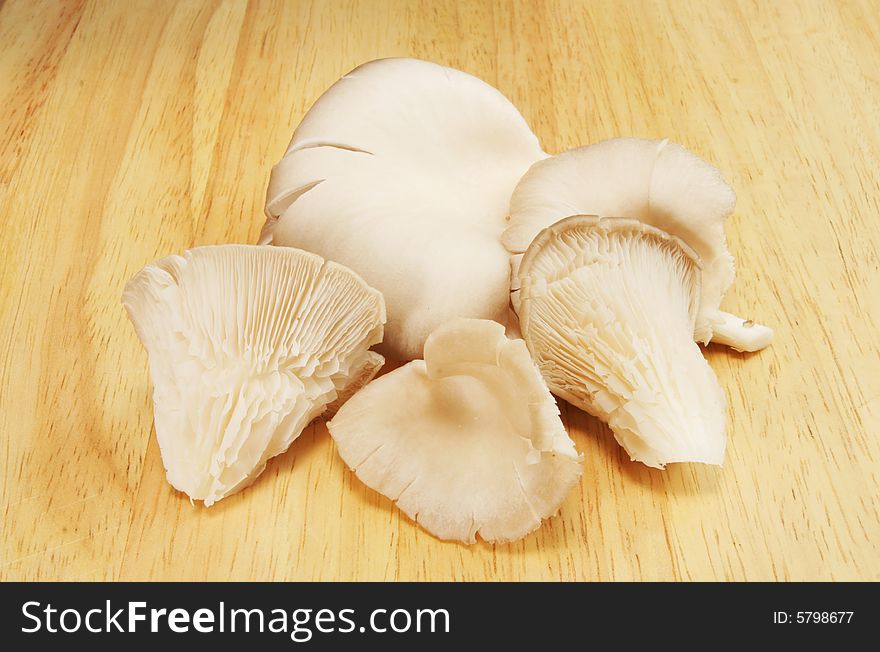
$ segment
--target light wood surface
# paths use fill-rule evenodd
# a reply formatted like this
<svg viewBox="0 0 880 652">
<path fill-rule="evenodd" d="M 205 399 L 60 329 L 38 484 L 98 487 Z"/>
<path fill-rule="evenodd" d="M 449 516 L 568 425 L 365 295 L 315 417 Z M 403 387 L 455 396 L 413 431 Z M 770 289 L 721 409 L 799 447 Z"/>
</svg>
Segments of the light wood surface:
<svg viewBox="0 0 880 652">
<path fill-rule="evenodd" d="M 880 580 L 880 204 L 880 13 L 876 2 L 390 2 L 133 2 L 58 2 L 9 0 L 0 7 L 0 463 L 2 469 L 0 579 L 359 579 Z M 268 175 L 308 106 L 338 77 L 364 61 L 387 56 L 417 56 L 472 72 L 495 85 L 518 105 L 549 152 L 620 135 L 667 137 L 691 148 L 720 168 L 740 197 L 728 234 L 739 272 L 724 307 L 773 325 L 777 335 L 772 348 L 750 357 L 711 346 L 706 352 L 728 396 L 729 454 L 723 469 L 678 464 L 661 473 L 628 461 L 602 424 L 563 403 L 563 416 L 586 462 L 583 481 L 541 531 L 516 544 L 467 546 L 438 542 L 345 470 L 321 424 L 310 427 L 252 488 L 211 508 L 194 507 L 167 484 L 154 435 L 146 357 L 119 302 L 123 283 L 149 260 L 201 244 L 256 241 Z"/>
</svg>

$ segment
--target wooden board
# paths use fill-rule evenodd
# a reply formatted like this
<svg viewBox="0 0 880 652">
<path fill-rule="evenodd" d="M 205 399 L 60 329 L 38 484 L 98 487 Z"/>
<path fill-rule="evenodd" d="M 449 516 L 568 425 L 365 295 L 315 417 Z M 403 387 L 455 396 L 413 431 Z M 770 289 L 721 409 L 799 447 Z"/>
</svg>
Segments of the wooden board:
<svg viewBox="0 0 880 652">
<path fill-rule="evenodd" d="M 875 2 L 344 2 L 120 2 L 8 0 L 0 6 L 0 447 L 2 526 L 0 579 L 357 579 L 880 580 L 880 205 L 880 16 Z M 338 77 L 365 60 L 412 55 L 466 70 L 497 86 L 519 106 L 549 152 L 620 135 L 670 137 L 715 163 L 738 192 L 739 203 L 728 233 L 739 275 L 724 307 L 776 327 L 774 346 L 752 357 L 710 346 L 707 354 L 728 396 L 729 454 L 723 469 L 679 464 L 662 473 L 628 461 L 602 424 L 563 403 L 563 416 L 586 461 L 582 483 L 541 531 L 515 544 L 462 546 L 430 538 L 344 468 L 323 426 L 311 426 L 252 488 L 205 511 L 168 486 L 152 429 L 146 357 L 119 302 L 123 283 L 148 261 L 195 245 L 256 241 L 268 175 L 307 108 Z"/>
</svg>

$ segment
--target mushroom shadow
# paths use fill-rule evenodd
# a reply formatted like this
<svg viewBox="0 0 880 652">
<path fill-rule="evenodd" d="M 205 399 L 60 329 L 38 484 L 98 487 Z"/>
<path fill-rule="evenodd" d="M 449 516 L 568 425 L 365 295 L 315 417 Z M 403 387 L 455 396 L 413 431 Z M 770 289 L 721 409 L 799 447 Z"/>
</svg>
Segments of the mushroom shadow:
<svg viewBox="0 0 880 652">
<path fill-rule="evenodd" d="M 689 495 L 717 491 L 720 480 L 721 468 L 699 463 L 671 463 L 664 469 L 651 468 L 639 462 L 630 460 L 624 449 L 617 443 L 610 428 L 601 420 L 570 404 L 559 399 L 558 401 L 568 430 L 580 450 L 599 448 L 602 454 L 613 460 L 613 465 L 628 481 L 637 483 L 652 490 L 679 495 Z"/>
</svg>

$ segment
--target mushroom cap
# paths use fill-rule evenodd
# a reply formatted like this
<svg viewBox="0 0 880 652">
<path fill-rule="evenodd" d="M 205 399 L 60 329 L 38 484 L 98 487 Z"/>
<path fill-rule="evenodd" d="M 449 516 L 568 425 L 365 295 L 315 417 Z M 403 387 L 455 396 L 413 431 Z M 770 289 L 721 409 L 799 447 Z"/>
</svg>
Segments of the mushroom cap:
<svg viewBox="0 0 880 652">
<path fill-rule="evenodd" d="M 381 340 L 385 315 L 382 295 L 345 267 L 300 250 L 242 245 L 218 245 L 197 248 L 150 263 L 127 283 L 122 301 L 148 354 L 152 380 L 156 432 L 169 482 L 177 489 L 209 505 L 249 484 L 263 469 L 268 459 L 285 451 L 311 421 L 376 359 L 367 348 Z"/>
<path fill-rule="evenodd" d="M 700 298 L 698 256 L 682 240 L 637 220 L 573 215 L 540 232 L 521 259 L 516 275 L 517 290 L 513 295 L 518 307 L 523 338 L 552 392 L 607 422 L 615 437 L 633 459 L 660 469 L 670 462 L 698 462 L 722 464 L 726 445 L 724 395 L 712 370 L 692 337 Z"/>
<path fill-rule="evenodd" d="M 633 218 L 678 237 L 690 246 L 702 260 L 701 306 L 695 329 L 695 340 L 706 343 L 711 339 L 714 324 L 720 322 L 719 309 L 722 298 L 734 280 L 734 261 L 727 248 L 723 224 L 733 211 L 736 200 L 735 194 L 716 169 L 681 146 L 664 140 L 648 140 L 633 138 L 616 138 L 566 152 L 535 163 L 517 185 L 510 202 L 510 226 L 503 235 L 503 243 L 512 253 L 524 252 L 538 232 L 565 217 L 573 215 L 594 215 Z"/>
<path fill-rule="evenodd" d="M 471 75 L 428 62 L 410 59 L 385 59 L 364 64 L 339 80 L 313 105 L 297 129 L 283 159 L 273 169 L 267 196 L 267 221 L 259 242 L 300 247 L 351 267 L 384 294 L 389 314 L 382 351 L 404 360 L 420 357 L 427 334 L 452 317 L 470 317 L 506 321 L 509 286 L 508 254 L 500 242 L 512 189 L 531 164 L 545 155 L 520 113 L 498 90 Z"/>
<path fill-rule="evenodd" d="M 581 473 L 581 460 L 560 419 L 558 408 L 521 340 L 507 340 L 502 325 L 485 320 L 455 319 L 437 329 L 427 339 L 423 360 L 415 360 L 371 382 L 344 405 L 327 425 L 342 458 L 365 484 L 395 501 L 401 510 L 438 538 L 474 543 L 478 534 L 487 541 L 511 541 L 522 537 L 539 527 L 542 519 L 553 515 Z"/>
</svg>

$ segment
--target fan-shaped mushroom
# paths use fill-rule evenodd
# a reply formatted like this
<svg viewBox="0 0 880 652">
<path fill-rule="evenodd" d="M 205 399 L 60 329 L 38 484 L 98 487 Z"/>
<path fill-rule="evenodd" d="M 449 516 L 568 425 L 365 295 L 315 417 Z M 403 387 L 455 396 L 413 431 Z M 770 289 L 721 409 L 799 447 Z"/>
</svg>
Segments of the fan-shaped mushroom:
<svg viewBox="0 0 880 652">
<path fill-rule="evenodd" d="M 204 246 L 154 262 L 143 269 L 126 285 L 122 300 L 148 354 L 152 381 L 156 432 L 169 482 L 177 489 L 208 505 L 247 486 L 263 469 L 268 459 L 285 451 L 308 423 L 353 382 L 364 383 L 376 370 L 376 355 L 367 349 L 381 340 L 385 315 L 382 296 L 347 268 L 296 249 L 237 245 Z"/>
<path fill-rule="evenodd" d="M 773 331 L 720 310 L 721 299 L 734 280 L 734 263 L 725 243 L 724 223 L 733 210 L 737 198 L 717 170 L 681 146 L 667 141 L 617 138 L 566 152 L 538 162 L 526 173 L 515 189 L 510 204 L 510 226 L 503 236 L 504 245 L 513 253 L 523 253 L 539 231 L 565 217 L 578 214 L 634 218 L 680 238 L 697 252 L 703 263 L 700 306 L 694 337 L 705 344 L 711 339 L 742 351 L 754 351 L 769 345 Z"/>
<path fill-rule="evenodd" d="M 312 107 L 295 132 L 287 153 L 273 170 L 267 196 L 267 220 L 260 242 L 300 247 L 350 267 L 385 296 L 389 316 L 382 350 L 404 360 L 420 357 L 427 334 L 453 317 L 471 317 L 506 321 L 509 286 L 508 254 L 500 242 L 512 189 L 529 166 L 544 155 L 536 139 L 515 107 L 497 89 L 463 72 L 413 59 L 385 59 L 364 64 L 339 80 Z"/>
<path fill-rule="evenodd" d="M 522 341 L 506 339 L 502 325 L 484 320 L 456 319 L 438 328 L 426 340 L 423 360 L 416 360 L 375 380 L 350 399 L 327 425 L 343 459 L 365 484 L 395 501 L 400 509 L 437 537 L 474 543 L 478 534 L 487 541 L 514 541 L 539 527 L 542 519 L 554 514 L 582 471 L 579 457 L 565 430 L 556 405 Z"/>
<path fill-rule="evenodd" d="M 531 354 L 553 392 L 607 422 L 618 441 L 634 459 L 660 469 L 667 463 L 689 461 L 722 464 L 725 450 L 724 397 L 713 372 L 692 336 L 700 299 L 699 260 L 693 250 L 677 238 L 636 220 L 573 216 L 541 231 L 520 261 L 515 280 L 519 287 L 512 295 L 520 317 L 520 327 Z"/>
</svg>

